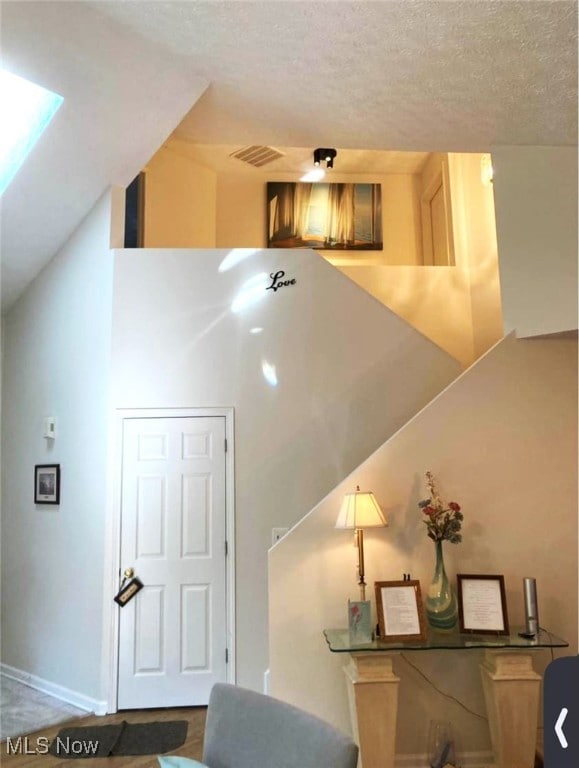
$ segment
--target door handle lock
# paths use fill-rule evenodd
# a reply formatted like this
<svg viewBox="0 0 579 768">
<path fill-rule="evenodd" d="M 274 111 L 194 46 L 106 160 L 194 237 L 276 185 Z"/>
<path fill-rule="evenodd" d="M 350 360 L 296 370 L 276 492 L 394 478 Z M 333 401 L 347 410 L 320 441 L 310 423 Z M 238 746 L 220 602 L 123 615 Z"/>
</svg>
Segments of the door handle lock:
<svg viewBox="0 0 579 768">
<path fill-rule="evenodd" d="M 123 571 L 123 575 L 118 594 L 114 597 L 114 601 L 116 602 L 122 607 L 132 599 L 143 586 L 142 582 L 134 576 L 134 568 L 128 567 Z"/>
</svg>

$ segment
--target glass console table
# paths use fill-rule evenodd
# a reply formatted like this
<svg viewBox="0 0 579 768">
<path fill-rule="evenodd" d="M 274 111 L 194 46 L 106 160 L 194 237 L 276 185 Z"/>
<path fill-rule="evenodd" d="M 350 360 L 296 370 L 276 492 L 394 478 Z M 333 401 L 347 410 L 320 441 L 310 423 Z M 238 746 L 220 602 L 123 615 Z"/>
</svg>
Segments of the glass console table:
<svg viewBox="0 0 579 768">
<path fill-rule="evenodd" d="M 480 668 L 496 768 L 533 768 L 534 764 L 541 677 L 533 668 L 531 651 L 542 649 L 565 648 L 570 644 L 544 629 L 533 639 L 522 638 L 518 633 L 523 627 L 512 627 L 510 635 L 462 634 L 457 631 L 441 633 L 429 631 L 426 640 L 390 643 L 379 640 L 359 645 L 350 643 L 348 629 L 325 629 L 324 636 L 331 652 L 347 654 L 348 663 L 345 667 L 353 732 L 360 749 L 362 768 L 394 768 L 399 677 L 393 671 L 393 658 L 402 652 L 455 651 L 483 650 L 483 658 Z"/>
<path fill-rule="evenodd" d="M 358 645 L 351 644 L 348 629 L 324 629 L 324 635 L 329 647 L 332 652 L 366 652 L 440 650 L 462 650 L 474 648 L 481 649 L 495 648 L 500 649 L 524 649 L 529 650 L 541 648 L 559 648 L 568 647 L 569 643 L 545 630 L 541 629 L 538 635 L 532 639 L 522 638 L 519 633 L 524 627 L 514 627 L 509 635 L 497 635 L 451 632 L 434 632 L 429 630 L 426 640 L 394 643 L 381 641 L 379 638 L 370 643 Z"/>
</svg>

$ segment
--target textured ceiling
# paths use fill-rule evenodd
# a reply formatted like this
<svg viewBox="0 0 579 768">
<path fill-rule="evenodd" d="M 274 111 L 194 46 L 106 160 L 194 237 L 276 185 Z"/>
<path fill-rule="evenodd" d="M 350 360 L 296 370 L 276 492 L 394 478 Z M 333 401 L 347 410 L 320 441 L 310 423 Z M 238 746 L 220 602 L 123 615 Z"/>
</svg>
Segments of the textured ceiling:
<svg viewBox="0 0 579 768">
<path fill-rule="evenodd" d="M 374 2 L 201 1 L 171 2 L 116 0 L 109 2 L 19 2 L 0 0 L 0 38 L 3 66 L 63 94 L 66 100 L 50 128 L 2 198 L 2 306 L 7 307 L 58 249 L 110 183 L 126 184 L 174 129 L 178 138 L 199 144 L 240 146 L 255 144 L 312 149 L 321 145 L 353 150 L 486 151 L 494 144 L 574 144 L 577 136 L 577 3 L 500 0 L 413 0 Z"/>
<path fill-rule="evenodd" d="M 487 151 L 492 144 L 573 144 L 576 134 L 576 4 L 552 2 L 402 0 L 398 2 L 139 2 L 100 3 L 101 10 L 144 36 L 196 61 L 196 71 L 213 84 L 177 131 L 179 136 L 203 143 L 247 143 L 385 149 Z"/>
<path fill-rule="evenodd" d="M 166 146 L 169 150 L 185 155 L 218 172 L 231 173 L 246 173 L 254 175 L 259 172 L 264 178 L 271 177 L 272 173 L 306 173 L 313 170 L 313 153 L 311 147 L 303 148 L 276 146 L 275 149 L 281 152 L 282 156 L 258 168 L 231 156 L 244 145 L 209 145 L 195 144 L 179 139 L 167 142 Z M 359 176 L 363 174 L 381 175 L 386 174 L 405 174 L 420 173 L 429 153 L 423 152 L 405 152 L 338 148 L 334 166 L 334 174 L 355 174 Z"/>
</svg>

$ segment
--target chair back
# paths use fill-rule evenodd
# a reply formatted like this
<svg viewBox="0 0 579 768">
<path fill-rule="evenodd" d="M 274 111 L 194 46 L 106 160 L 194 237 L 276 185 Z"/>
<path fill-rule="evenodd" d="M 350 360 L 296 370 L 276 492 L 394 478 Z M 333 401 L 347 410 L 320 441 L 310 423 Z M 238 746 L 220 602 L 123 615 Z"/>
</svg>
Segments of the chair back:
<svg viewBox="0 0 579 768">
<path fill-rule="evenodd" d="M 205 731 L 203 761 L 210 768 L 357 768 L 358 747 L 350 738 L 319 718 L 274 698 L 228 684 L 215 684 L 212 690 L 208 707 Z"/>
</svg>

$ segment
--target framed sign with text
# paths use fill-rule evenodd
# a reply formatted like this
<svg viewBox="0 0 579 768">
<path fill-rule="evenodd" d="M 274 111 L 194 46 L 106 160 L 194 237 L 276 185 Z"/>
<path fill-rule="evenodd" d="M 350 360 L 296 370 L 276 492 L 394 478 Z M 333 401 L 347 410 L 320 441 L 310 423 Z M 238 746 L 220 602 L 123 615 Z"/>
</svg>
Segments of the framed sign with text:
<svg viewBox="0 0 579 768">
<path fill-rule="evenodd" d="M 509 635 L 509 630 L 505 591 L 504 577 L 500 575 L 457 574 L 457 584 L 460 631 L 464 633 Z"/>
<path fill-rule="evenodd" d="M 395 642 L 426 639 L 426 624 L 420 589 L 419 581 L 412 580 L 408 581 L 397 581 L 375 582 L 375 590 L 380 636 L 380 640 L 384 642 Z"/>
</svg>

